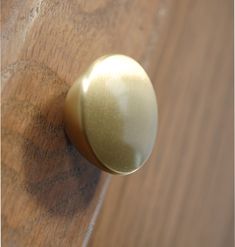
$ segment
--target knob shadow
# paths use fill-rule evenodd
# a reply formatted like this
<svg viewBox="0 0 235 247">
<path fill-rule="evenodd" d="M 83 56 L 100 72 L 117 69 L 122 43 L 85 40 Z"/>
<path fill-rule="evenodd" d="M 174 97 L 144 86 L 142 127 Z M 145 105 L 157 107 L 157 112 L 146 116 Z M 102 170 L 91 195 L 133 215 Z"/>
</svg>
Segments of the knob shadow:
<svg viewBox="0 0 235 247">
<path fill-rule="evenodd" d="M 101 173 L 96 167 L 92 165 L 79 154 L 71 144 L 67 138 L 64 130 L 63 119 L 63 109 L 65 96 L 69 87 L 66 83 L 62 81 L 52 72 L 47 69 L 42 69 L 40 65 L 35 65 L 37 73 L 42 75 L 42 80 L 33 79 L 32 81 L 28 80 L 22 83 L 26 84 L 32 92 L 31 95 L 17 103 L 17 111 L 21 113 L 23 119 L 25 119 L 23 134 L 24 139 L 21 145 L 23 156 L 24 186 L 27 192 L 35 201 L 38 205 L 46 210 L 46 212 L 53 216 L 71 217 L 79 211 L 83 211 L 88 207 L 92 200 L 99 182 Z M 38 88 L 38 92 L 33 92 L 34 88 Z"/>
</svg>

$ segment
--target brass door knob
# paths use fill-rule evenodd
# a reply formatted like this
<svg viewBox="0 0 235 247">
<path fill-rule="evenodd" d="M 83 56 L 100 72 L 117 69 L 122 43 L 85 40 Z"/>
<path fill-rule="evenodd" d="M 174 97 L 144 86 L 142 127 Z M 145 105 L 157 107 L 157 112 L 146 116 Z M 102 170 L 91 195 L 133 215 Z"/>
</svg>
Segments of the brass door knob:
<svg viewBox="0 0 235 247">
<path fill-rule="evenodd" d="M 65 103 L 64 118 L 66 131 L 69 137 L 72 142 L 82 155 L 92 163 L 105 171 L 115 174 L 127 175 L 137 170 L 143 165 L 150 155 L 154 146 L 157 129 L 157 119 L 158 117 L 156 96 L 150 80 L 143 68 L 137 62 L 131 58 L 123 55 L 108 55 L 100 58 L 93 63 L 81 77 L 77 79 L 70 89 L 66 97 Z"/>
</svg>

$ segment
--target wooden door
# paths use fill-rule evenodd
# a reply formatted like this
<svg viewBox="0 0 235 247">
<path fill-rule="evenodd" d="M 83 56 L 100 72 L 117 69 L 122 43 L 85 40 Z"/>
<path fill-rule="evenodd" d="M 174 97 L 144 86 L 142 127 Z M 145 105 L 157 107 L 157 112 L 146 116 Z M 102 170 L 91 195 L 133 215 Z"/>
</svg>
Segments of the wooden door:
<svg viewBox="0 0 235 247">
<path fill-rule="evenodd" d="M 233 147 L 233 0 L 148 0 L 120 0 L 74 1 L 40 0 L 30 1 L 11 0 L 2 2 L 2 60 L 1 64 L 2 96 L 2 237 L 2 246 L 113 246 L 149 246 L 198 247 L 233 246 Z M 120 53 L 131 56 L 141 63 L 150 76 L 158 98 L 159 110 L 159 123 L 158 136 L 154 151 L 146 165 L 136 173 L 127 177 L 113 176 L 100 171 L 86 161 L 71 145 L 64 132 L 62 113 L 64 98 L 69 88 L 77 77 L 82 73 L 94 59 L 108 53 Z"/>
</svg>

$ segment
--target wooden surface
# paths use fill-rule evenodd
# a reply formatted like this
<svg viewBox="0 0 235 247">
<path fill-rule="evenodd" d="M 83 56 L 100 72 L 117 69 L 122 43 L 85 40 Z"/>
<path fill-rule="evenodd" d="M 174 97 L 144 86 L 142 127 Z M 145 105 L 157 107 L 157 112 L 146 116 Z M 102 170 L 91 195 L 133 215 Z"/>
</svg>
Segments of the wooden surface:
<svg viewBox="0 0 235 247">
<path fill-rule="evenodd" d="M 158 96 L 160 118 L 157 144 L 150 160 L 144 168 L 136 173 L 127 177 L 113 177 L 103 206 L 94 230 L 89 246 L 136 247 L 151 246 L 156 247 L 233 247 L 234 224 L 233 219 L 233 152 L 234 148 L 233 141 L 233 11 L 233 0 L 180 0 L 178 1 L 162 1 L 161 19 L 156 20 L 153 30 L 151 48 L 151 57 L 145 66 L 151 77 Z"/>
<path fill-rule="evenodd" d="M 82 73 L 93 60 L 107 53 L 121 53 L 131 56 L 145 65 L 150 63 L 151 50 L 155 40 L 152 35 L 156 20 L 160 15 L 156 11 L 161 8 L 159 0 L 145 1 L 110 1 L 106 0 L 90 1 L 24 0 L 10 0 L 2 2 L 2 14 L 1 18 L 2 36 L 1 70 L 2 90 L 2 246 L 15 246 L 20 247 L 35 246 L 85 246 L 88 240 L 100 208 L 108 181 L 108 176 L 87 163 L 76 151 L 69 142 L 65 135 L 63 125 L 62 112 L 65 95 L 73 81 Z"/>
<path fill-rule="evenodd" d="M 35 0 L 31 1 L 10 0 L 2 2 L 2 185 L 2 246 L 86 246 L 108 184 L 108 176 L 91 166 L 76 152 L 67 139 L 63 131 L 62 110 L 64 97 L 69 87 L 84 69 L 96 58 L 107 53 L 122 53 L 133 57 L 144 66 L 152 79 L 158 96 L 160 121 L 159 125 L 158 140 L 153 154 L 147 165 L 137 173 L 126 177 L 112 177 L 112 181 L 90 242 L 88 246 L 176 246 L 201 247 L 232 246 L 233 235 L 233 0 L 174 0 L 78 1 Z"/>
</svg>

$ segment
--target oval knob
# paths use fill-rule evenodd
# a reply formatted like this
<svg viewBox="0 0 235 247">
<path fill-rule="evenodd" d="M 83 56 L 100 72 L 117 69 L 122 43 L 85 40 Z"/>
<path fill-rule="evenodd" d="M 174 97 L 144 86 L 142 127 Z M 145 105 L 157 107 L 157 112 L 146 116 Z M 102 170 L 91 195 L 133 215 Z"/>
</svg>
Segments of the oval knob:
<svg viewBox="0 0 235 247">
<path fill-rule="evenodd" d="M 127 175 L 137 170 L 143 165 L 150 155 L 154 145 L 157 129 L 157 103 L 155 93 L 150 80 L 143 68 L 132 58 L 122 55 L 107 55 L 96 60 L 81 77 L 77 79 L 70 89 L 66 97 L 65 104 L 64 115 L 65 129 L 71 141 L 82 155 L 89 161 L 103 170 L 115 174 Z"/>
</svg>

